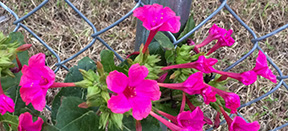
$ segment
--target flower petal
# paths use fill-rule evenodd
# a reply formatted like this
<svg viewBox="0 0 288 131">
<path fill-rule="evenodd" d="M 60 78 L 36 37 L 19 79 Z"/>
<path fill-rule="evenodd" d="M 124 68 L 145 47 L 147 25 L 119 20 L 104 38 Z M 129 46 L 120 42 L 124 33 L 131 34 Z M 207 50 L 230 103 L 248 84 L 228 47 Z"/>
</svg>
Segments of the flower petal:
<svg viewBox="0 0 288 131">
<path fill-rule="evenodd" d="M 143 80 L 145 79 L 145 76 L 146 78 L 149 72 L 148 70 L 145 66 L 141 66 L 137 63 L 133 65 L 129 68 L 128 74 L 129 78 L 129 86 L 133 87 L 137 85 Z"/>
<path fill-rule="evenodd" d="M 38 66 L 45 66 L 45 54 L 41 53 L 37 53 L 39 54 L 34 55 L 29 58 L 28 64 L 29 66 L 33 65 Z"/>
<path fill-rule="evenodd" d="M 114 113 L 120 113 L 122 114 L 130 110 L 131 109 L 131 105 L 127 99 L 123 94 L 119 94 L 115 96 L 113 96 L 108 100 L 108 104 L 107 105 L 110 110 Z"/>
<path fill-rule="evenodd" d="M 124 91 L 128 84 L 128 79 L 126 75 L 121 72 L 119 72 L 115 70 L 115 71 L 110 72 L 106 79 L 106 81 L 108 89 L 109 89 L 114 92 L 116 93 L 120 93 Z"/>
<path fill-rule="evenodd" d="M 132 113 L 133 117 L 137 120 L 142 120 L 142 119 L 147 117 L 152 108 L 152 104 L 149 98 L 147 97 L 141 97 L 135 96 L 137 97 L 134 97 L 130 99 L 129 100 L 132 105 Z"/>
<path fill-rule="evenodd" d="M 240 117 L 238 116 L 236 116 L 230 126 L 230 129 L 228 130 L 235 131 L 258 131 L 260 128 L 260 126 L 258 122 L 256 121 L 255 121 L 252 123 L 248 123 Z"/>
<path fill-rule="evenodd" d="M 136 90 L 137 96 L 146 97 L 150 98 L 152 100 L 159 100 L 161 95 L 160 89 L 156 81 L 154 80 L 143 80 L 143 81 L 139 83 L 136 87 Z"/>
</svg>

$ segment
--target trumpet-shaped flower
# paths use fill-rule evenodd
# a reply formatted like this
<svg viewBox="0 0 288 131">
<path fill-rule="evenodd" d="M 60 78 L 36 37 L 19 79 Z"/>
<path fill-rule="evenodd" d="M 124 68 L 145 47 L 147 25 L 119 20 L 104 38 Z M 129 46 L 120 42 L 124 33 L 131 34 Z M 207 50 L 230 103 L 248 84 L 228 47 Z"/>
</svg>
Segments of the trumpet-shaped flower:
<svg viewBox="0 0 288 131">
<path fill-rule="evenodd" d="M 205 123 L 204 121 L 204 117 L 203 113 L 199 107 L 195 107 L 197 108 L 192 112 L 188 111 L 184 111 L 184 112 L 178 114 L 177 117 L 178 125 L 182 128 L 184 128 L 188 130 L 189 131 L 200 131 L 204 130 L 202 128 Z"/>
<path fill-rule="evenodd" d="M 231 34 L 234 32 L 231 30 L 229 30 L 226 34 L 225 36 L 221 35 L 216 44 L 208 51 L 207 55 L 211 54 L 212 53 L 218 49 L 218 48 L 226 46 L 232 46 L 235 42 L 235 41 L 231 36 Z"/>
<path fill-rule="evenodd" d="M 259 122 L 255 121 L 252 123 L 248 123 L 244 120 L 241 117 L 237 116 L 232 120 L 226 113 L 222 107 L 220 107 L 220 111 L 221 111 L 224 117 L 227 122 L 229 130 L 230 131 L 258 131 L 260 128 Z"/>
<path fill-rule="evenodd" d="M 156 100 L 160 99 L 160 97 L 161 93 L 156 81 L 154 80 L 146 80 L 145 78 L 148 74 L 149 73 L 148 69 L 144 66 L 140 66 L 138 63 L 133 65 L 129 68 L 128 75 L 129 77 L 122 73 L 117 71 L 111 71 L 107 77 L 106 81 L 108 88 L 109 89 L 117 94 L 118 95 L 112 95 L 112 96 L 108 101 L 108 108 L 110 108 L 112 112 L 117 113 L 124 113 L 128 111 L 132 108 L 132 113 L 133 117 L 137 120 L 142 120 L 140 119 L 146 118 L 151 110 L 152 106 L 151 100 Z"/>
<path fill-rule="evenodd" d="M 224 80 L 228 77 L 235 79 L 241 82 L 245 85 L 249 85 L 253 83 L 257 80 L 257 74 L 253 71 L 255 70 L 252 70 L 240 73 L 226 72 L 215 70 L 214 73 L 220 74 L 223 75 L 219 78 L 222 80 Z"/>
<path fill-rule="evenodd" d="M 233 114 L 237 112 L 237 108 L 241 107 L 240 106 L 240 98 L 237 94 L 230 92 L 226 92 L 217 88 L 213 87 L 211 87 L 211 89 L 223 98 L 225 102 L 225 107 L 231 110 L 230 114 L 231 113 Z"/>
<path fill-rule="evenodd" d="M 151 5 L 145 5 L 136 9 L 133 11 L 133 15 L 143 22 L 143 26 L 148 30 L 150 30 L 150 32 L 148 38 L 142 51 L 144 53 L 145 53 L 154 36 L 155 36 L 158 31 L 169 31 L 173 33 L 177 33 L 180 29 L 181 24 L 180 21 L 180 17 L 175 14 L 169 7 L 164 7 L 163 9 L 163 6 L 158 4 L 155 4 Z"/>
<path fill-rule="evenodd" d="M 15 105 L 12 99 L 4 94 L 5 93 L 1 94 L 0 92 L 0 112 L 3 116 L 7 111 L 11 113 L 15 111 L 14 110 Z M 2 90 L 2 87 L 0 87 L 1 88 L 0 90 Z"/>
<path fill-rule="evenodd" d="M 55 75 L 53 71 L 47 66 L 45 66 L 45 56 L 42 52 L 33 56 L 29 59 L 28 66 L 26 65 L 23 66 L 22 71 L 23 74 L 21 78 L 19 86 L 20 85 L 21 86 L 20 91 L 20 95 L 22 99 L 26 104 L 27 105 L 31 102 L 33 106 L 37 111 L 42 111 L 45 106 L 46 101 L 45 99 L 47 91 L 52 84 L 54 83 L 55 79 Z"/>
<path fill-rule="evenodd" d="M 277 83 L 277 81 L 276 77 L 273 73 L 269 68 L 267 64 L 267 59 L 264 53 L 261 52 L 263 51 L 259 51 L 258 56 L 256 60 L 256 64 L 254 68 L 252 69 L 256 74 L 268 79 L 273 82 L 276 83 Z"/>
<path fill-rule="evenodd" d="M 37 120 L 38 121 L 33 122 L 32 115 L 30 113 L 26 112 L 22 114 L 19 117 L 19 122 L 18 131 L 41 131 L 42 127 L 43 122 L 44 123 L 42 119 L 39 116 Z"/>
<path fill-rule="evenodd" d="M 162 68 L 160 69 L 165 70 L 177 68 L 193 68 L 198 70 L 204 73 L 211 73 L 215 71 L 215 70 L 212 66 L 216 64 L 218 61 L 217 59 L 213 58 L 205 58 L 205 56 L 201 55 L 203 56 L 199 56 L 198 60 L 190 63 L 181 64 L 168 66 Z"/>
</svg>

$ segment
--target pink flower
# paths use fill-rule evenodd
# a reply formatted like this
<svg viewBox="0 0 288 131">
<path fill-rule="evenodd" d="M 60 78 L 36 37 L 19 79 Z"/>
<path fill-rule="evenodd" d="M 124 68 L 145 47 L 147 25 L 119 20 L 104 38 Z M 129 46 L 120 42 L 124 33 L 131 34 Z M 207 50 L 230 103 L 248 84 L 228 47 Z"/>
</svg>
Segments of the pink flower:
<svg viewBox="0 0 288 131">
<path fill-rule="evenodd" d="M 133 11 L 133 15 L 143 22 L 143 26 L 148 30 L 150 30 L 150 32 L 148 38 L 142 51 L 144 53 L 145 53 L 154 36 L 155 36 L 158 31 L 169 31 L 173 33 L 177 33 L 180 29 L 181 24 L 180 21 L 180 17 L 178 16 L 176 16 L 175 12 L 174 12 L 168 7 L 163 8 L 163 6 L 158 4 L 155 4 L 151 5 L 145 5 L 136 9 Z"/>
<path fill-rule="evenodd" d="M 215 70 L 212 66 L 216 64 L 218 61 L 217 59 L 213 58 L 205 58 L 205 56 L 201 55 L 203 56 L 199 56 L 198 60 L 194 62 L 182 64 L 167 66 L 160 69 L 165 70 L 177 68 L 193 68 L 198 70 L 204 73 L 211 73 L 215 71 Z"/>
<path fill-rule="evenodd" d="M 264 53 L 263 53 L 259 50 L 258 56 L 256 60 L 256 64 L 254 68 L 252 70 L 256 72 L 256 74 L 268 79 L 273 82 L 276 83 L 277 83 L 277 81 L 276 77 L 273 73 L 269 68 L 267 64 L 267 59 Z"/>
<path fill-rule="evenodd" d="M 191 75 L 182 83 L 175 83 L 171 84 L 167 83 L 158 83 L 159 86 L 168 88 L 172 89 L 181 90 L 190 95 L 199 94 L 201 94 L 202 88 L 203 90 L 206 86 L 203 80 L 203 73 L 201 72 L 197 72 Z"/>
<path fill-rule="evenodd" d="M 202 96 L 204 100 L 205 104 L 207 104 L 207 105 L 211 102 L 216 102 L 216 96 L 215 98 L 216 92 L 212 91 L 211 87 L 209 86 L 208 86 L 202 90 L 201 93 Z"/>
<path fill-rule="evenodd" d="M 209 34 L 206 38 L 201 44 L 195 46 L 197 47 L 194 48 L 199 48 L 204 46 L 210 43 L 211 41 L 216 40 L 221 38 L 225 38 L 225 36 L 224 36 L 227 32 L 227 30 L 219 27 L 215 24 L 209 29 Z"/>
<path fill-rule="evenodd" d="M 208 51 L 207 55 L 211 54 L 212 53 L 218 49 L 218 48 L 226 46 L 232 46 L 235 42 L 235 41 L 231 36 L 231 34 L 234 32 L 231 30 L 229 30 L 226 34 L 225 36 L 221 35 L 216 44 Z"/>
<path fill-rule="evenodd" d="M 14 110 L 15 105 L 12 99 L 4 94 L 5 93 L 1 94 L 0 92 L 0 112 L 3 116 L 7 111 L 11 113 L 15 111 Z M 1 88 L 0 90 L 2 90 L 2 87 L 0 87 Z"/>
<path fill-rule="evenodd" d="M 217 88 L 213 87 L 211 87 L 211 89 L 223 98 L 225 102 L 225 107 L 231 110 L 230 114 L 231 113 L 233 114 L 237 112 L 237 108 L 241 107 L 240 106 L 240 98 L 237 94 L 230 92 L 226 92 Z"/>
<path fill-rule="evenodd" d="M 180 128 L 185 128 L 189 130 L 190 131 L 200 131 L 204 130 L 202 128 L 205 123 L 203 119 L 204 119 L 204 117 L 203 113 L 199 107 L 195 107 L 197 108 L 192 112 L 188 111 L 185 111 L 177 115 L 178 126 L 182 127 Z"/>
<path fill-rule="evenodd" d="M 45 106 L 46 101 L 45 98 L 48 88 L 54 83 L 55 79 L 55 75 L 54 73 L 49 67 L 45 66 L 45 56 L 42 52 L 33 56 L 29 59 L 28 66 L 26 65 L 23 66 L 22 71 L 23 74 L 21 78 L 19 86 L 20 85 L 21 86 L 20 91 L 20 95 L 23 100 L 26 104 L 27 105 L 31 102 L 33 106 L 37 111 L 42 111 Z"/>
<path fill-rule="evenodd" d="M 146 118 L 151 110 L 152 106 L 151 100 L 156 100 L 160 99 L 160 97 L 161 93 L 156 81 L 154 80 L 146 80 L 145 78 L 148 74 L 149 73 L 148 69 L 144 66 L 140 66 L 138 63 L 133 65 L 129 68 L 128 74 L 129 78 L 124 74 L 115 70 L 115 71 L 110 72 L 108 76 L 107 77 L 106 81 L 108 88 L 109 89 L 114 92 L 118 94 L 116 95 L 112 95 L 108 102 L 108 107 L 112 112 L 117 113 L 124 113 L 128 111 L 132 108 L 132 113 L 133 117 L 137 120 L 142 120 L 140 119 Z"/>
<path fill-rule="evenodd" d="M 232 120 L 226 113 L 222 107 L 220 107 L 220 111 L 221 111 L 224 117 L 227 122 L 229 129 L 229 131 L 258 131 L 260 128 L 259 122 L 255 121 L 252 123 L 248 123 L 240 117 L 238 116 L 235 117 L 233 121 Z"/>
<path fill-rule="evenodd" d="M 180 30 L 181 23 L 180 22 L 180 17 L 175 14 L 169 7 L 164 7 L 163 9 L 163 6 L 158 4 L 155 4 L 151 5 L 145 5 L 136 9 L 133 11 L 133 15 L 143 22 L 143 26 L 148 30 L 171 31 L 169 32 L 176 33 Z"/>
<path fill-rule="evenodd" d="M 204 130 L 202 129 L 203 125 L 207 122 L 204 121 L 204 117 L 203 113 L 199 107 L 196 107 L 192 112 L 188 111 L 184 111 L 178 114 L 176 117 L 161 111 L 158 111 L 158 113 L 171 120 L 173 123 L 168 122 L 166 119 L 164 119 L 153 112 L 151 110 L 150 115 L 152 116 L 161 122 L 173 131 L 200 131 Z"/>
<path fill-rule="evenodd" d="M 229 128 L 229 131 L 241 131 L 239 130 L 244 131 L 258 131 L 260 129 L 260 125 L 259 125 L 258 121 L 254 121 L 253 123 L 248 123 L 240 117 L 238 116 L 236 116 L 233 120 Z"/>
<path fill-rule="evenodd" d="M 38 121 L 33 122 L 32 115 L 30 113 L 26 112 L 22 114 L 19 117 L 19 122 L 18 131 L 41 131 L 42 127 L 43 122 L 44 123 L 42 119 L 39 116 L 37 120 Z"/>
<path fill-rule="evenodd" d="M 257 74 L 252 70 L 240 73 L 226 72 L 216 70 L 213 72 L 221 75 L 223 75 L 218 79 L 224 80 L 228 77 L 235 79 L 241 82 L 245 85 L 249 85 L 254 83 L 257 79 Z"/>
</svg>

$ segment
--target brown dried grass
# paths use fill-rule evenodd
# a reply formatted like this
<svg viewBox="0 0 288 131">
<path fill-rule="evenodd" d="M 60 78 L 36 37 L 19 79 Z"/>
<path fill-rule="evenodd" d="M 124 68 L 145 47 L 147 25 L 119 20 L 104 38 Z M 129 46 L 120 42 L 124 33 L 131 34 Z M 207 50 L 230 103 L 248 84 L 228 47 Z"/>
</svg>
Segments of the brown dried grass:
<svg viewBox="0 0 288 131">
<path fill-rule="evenodd" d="M 63 60 L 68 58 L 90 43 L 92 39 L 90 36 L 93 32 L 89 25 L 83 20 L 66 4 L 61 0 L 51 0 L 42 8 L 23 22 L 47 43 L 60 57 Z M 233 1 L 229 1 L 229 5 L 256 34 L 258 36 L 264 35 L 288 23 L 288 13 L 287 0 L 278 0 L 274 1 L 262 0 L 237 0 Z M 221 27 L 234 30 L 233 36 L 236 42 L 231 48 L 222 48 L 212 55 L 219 60 L 216 68 L 223 69 L 227 67 L 237 60 L 251 49 L 253 45 L 250 41 L 252 37 L 245 28 L 240 25 L 227 10 L 222 10 L 206 24 L 195 33 L 194 43 L 199 43 L 208 35 L 208 30 L 214 23 Z M 287 91 L 284 87 L 280 87 L 276 92 L 253 105 L 240 109 L 240 113 L 250 122 L 258 120 L 261 125 L 261 130 L 269 130 L 288 122 L 288 102 Z M 96 27 L 98 31 L 108 26 L 120 18 L 134 6 L 135 2 L 124 0 L 119 0 L 115 1 L 109 0 L 97 0 L 93 1 L 87 0 L 80 0 L 72 2 Z M 135 40 L 135 30 L 136 18 L 130 17 L 123 22 L 99 36 L 103 39 L 124 58 L 128 54 L 133 52 Z M 262 48 L 271 58 L 284 74 L 288 74 L 287 46 L 288 42 L 288 30 L 287 29 L 279 33 L 260 42 Z M 241 96 L 241 104 L 250 101 L 260 96 L 275 87 L 276 85 L 262 78 L 257 83 L 247 86 L 242 85 L 237 82 L 233 81 L 226 85 L 232 90 Z M 196 25 L 202 21 L 220 5 L 219 1 L 210 0 L 208 1 L 194 1 L 192 4 L 192 10 L 196 23 Z M 43 2 L 39 0 L 4 0 L 3 2 L 20 16 L 22 16 Z M 54 65 L 57 61 L 49 51 L 23 29 L 19 29 L 27 35 L 27 42 L 34 45 L 29 51 L 31 55 L 42 52 L 48 55 L 47 64 L 51 67 L 55 69 Z M 101 50 L 106 49 L 98 40 L 92 47 L 74 59 L 65 64 L 68 67 L 75 65 L 82 57 L 87 56 L 96 61 L 99 60 L 99 55 Z M 241 72 L 252 69 L 258 53 L 254 53 L 230 71 L 235 72 Z M 15 27 L 12 23 L 15 19 L 0 7 L 0 16 L 6 14 L 11 19 L 0 25 L 0 29 L 6 33 L 12 31 Z M 63 68 L 57 74 L 57 80 L 62 82 L 67 72 Z M 51 100 L 58 90 L 51 90 L 47 97 Z M 205 111 L 209 116 L 214 117 L 215 111 L 212 116 L 210 107 L 206 106 Z M 227 130 L 227 126 L 225 125 L 216 130 Z M 212 45 L 206 47 L 201 51 L 207 51 Z M 275 75 L 278 72 L 271 67 Z M 283 131 L 288 129 L 286 126 Z"/>
</svg>

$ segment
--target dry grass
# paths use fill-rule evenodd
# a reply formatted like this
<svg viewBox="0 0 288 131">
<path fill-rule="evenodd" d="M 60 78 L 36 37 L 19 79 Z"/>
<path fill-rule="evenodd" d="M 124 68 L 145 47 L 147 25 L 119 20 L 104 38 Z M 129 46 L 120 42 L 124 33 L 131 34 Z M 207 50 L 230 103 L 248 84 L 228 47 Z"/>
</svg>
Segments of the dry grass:
<svg viewBox="0 0 288 131">
<path fill-rule="evenodd" d="M 41 9 L 24 21 L 24 23 L 45 41 L 60 56 L 61 60 L 68 58 L 91 42 L 92 38 L 89 36 L 93 33 L 89 25 L 84 21 L 62 0 L 51 0 Z M 258 36 L 264 35 L 288 23 L 288 11 L 287 0 L 277 0 L 273 1 L 263 0 L 236 0 L 229 1 L 229 5 Z M 199 43 L 207 36 L 209 27 L 214 23 L 221 27 L 230 28 L 234 31 L 233 36 L 236 42 L 231 48 L 222 48 L 216 53 L 212 55 L 220 60 L 216 68 L 220 69 L 224 69 L 237 60 L 251 49 L 253 45 L 250 41 L 252 37 L 246 29 L 239 24 L 227 10 L 222 10 L 199 30 L 195 34 L 194 42 Z M 261 130 L 269 130 L 288 122 L 288 102 L 287 91 L 284 87 L 280 87 L 276 92 L 253 105 L 241 109 L 240 112 L 250 122 L 258 120 L 261 125 Z M 114 22 L 135 6 L 135 2 L 124 0 L 96 0 L 92 1 L 86 0 L 80 0 L 72 2 L 96 27 L 98 31 L 106 27 Z M 129 16 L 129 18 L 100 36 L 103 39 L 119 53 L 123 57 L 133 51 L 135 39 L 135 18 Z M 284 74 L 288 74 L 287 61 L 288 29 L 260 42 L 261 47 L 281 69 Z M 275 87 L 276 85 L 264 79 L 262 79 L 254 84 L 249 86 L 245 86 L 236 82 L 231 82 L 227 85 L 231 90 L 240 95 L 242 104 L 260 96 Z M 219 1 L 210 0 L 208 1 L 193 1 L 191 13 L 192 11 L 195 15 L 196 26 L 220 5 Z M 3 2 L 20 16 L 22 16 L 40 4 L 43 0 L 4 0 Z M 101 50 L 106 49 L 100 42 L 96 42 L 92 47 L 65 65 L 70 67 L 76 64 L 82 57 L 87 56 L 96 61 L 99 60 L 99 54 Z M 55 57 L 34 38 L 26 33 L 27 35 L 27 43 L 33 43 L 33 48 L 29 50 L 31 54 L 42 52 L 48 55 L 47 62 L 51 68 L 57 62 Z M 237 72 L 241 72 L 252 69 L 258 53 L 254 53 L 230 71 Z M 10 15 L 7 16 L 11 19 L 0 25 L 0 29 L 7 33 L 13 30 L 15 27 L 12 23 L 15 19 Z M 63 69 L 57 73 L 57 80 L 62 81 L 67 72 Z M 8 13 L 0 7 L 0 16 Z M 49 92 L 49 98 L 53 97 L 56 91 Z M 227 130 L 226 125 L 217 130 Z M 205 112 L 209 114 L 210 110 L 208 108 Z M 212 46 L 205 48 L 201 50 L 204 51 Z M 273 68 L 274 74 L 278 74 Z M 281 130 L 288 130 L 287 127 Z M 21 28 L 20 31 L 26 32 Z"/>
</svg>

